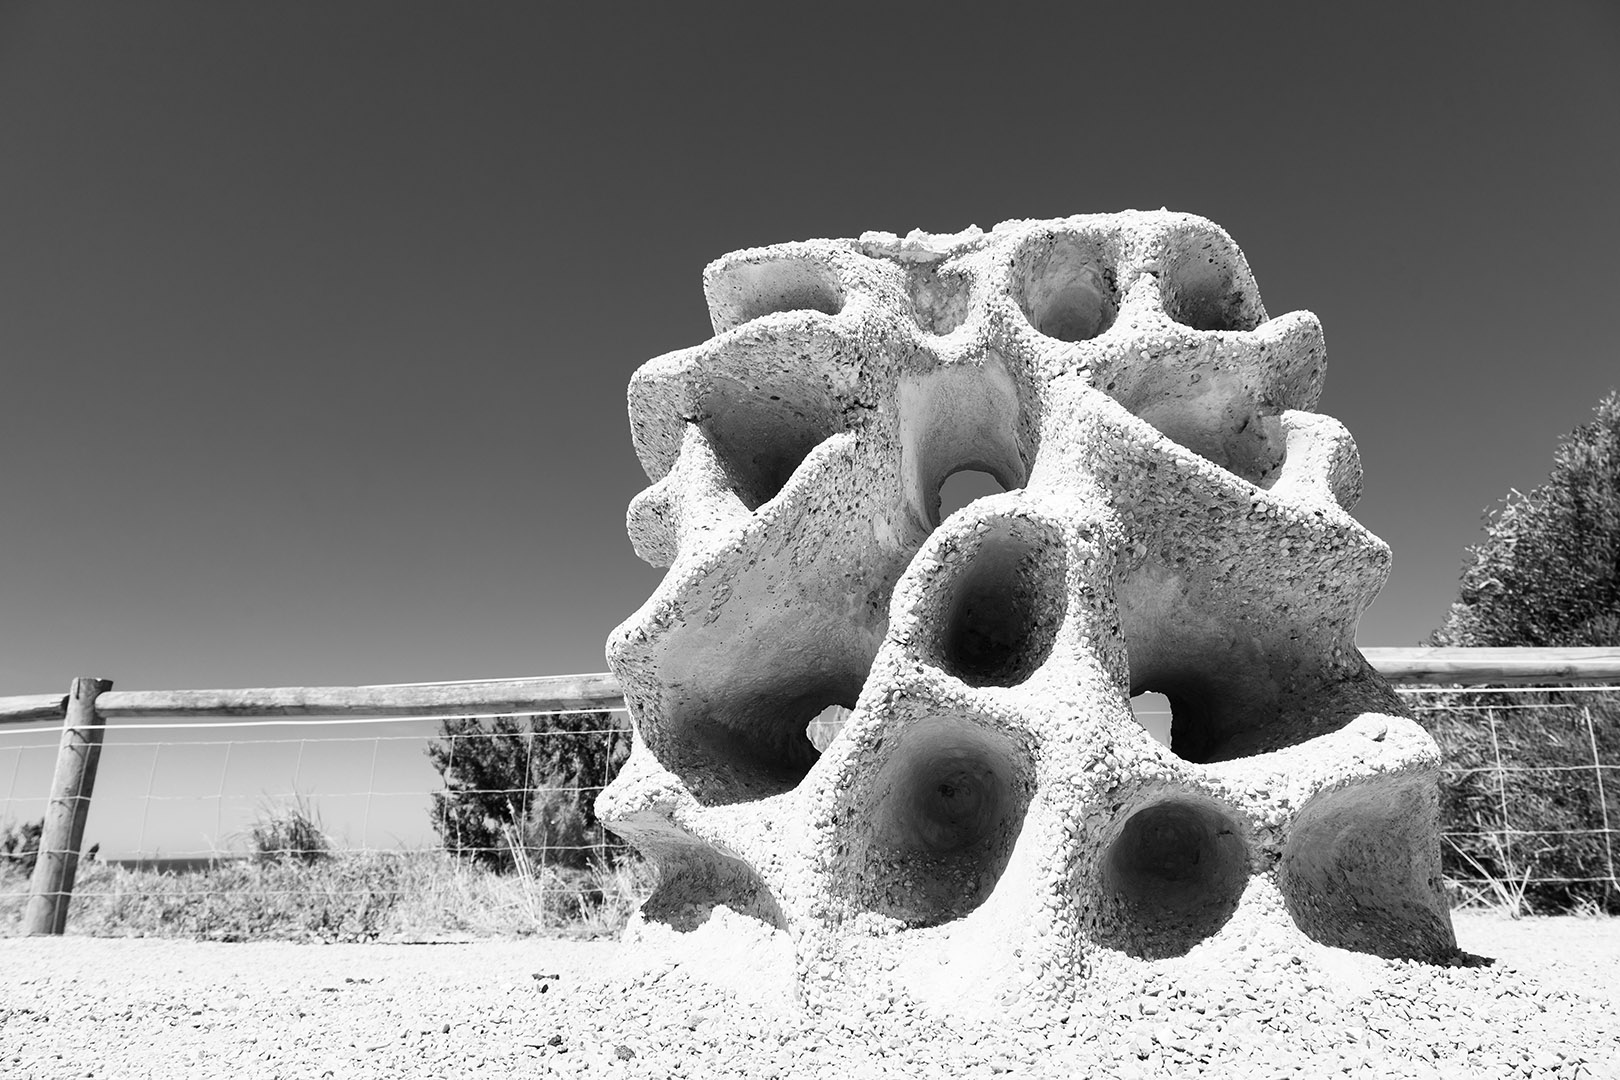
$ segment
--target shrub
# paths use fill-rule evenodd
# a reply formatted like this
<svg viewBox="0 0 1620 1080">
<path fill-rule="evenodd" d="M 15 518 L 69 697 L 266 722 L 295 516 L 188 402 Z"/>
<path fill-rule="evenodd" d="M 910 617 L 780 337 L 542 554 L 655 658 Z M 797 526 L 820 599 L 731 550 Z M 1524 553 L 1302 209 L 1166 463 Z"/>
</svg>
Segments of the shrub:
<svg viewBox="0 0 1620 1080">
<path fill-rule="evenodd" d="M 259 864 L 292 861 L 309 864 L 329 858 L 331 854 L 331 840 L 321 828 L 318 814 L 303 796 L 298 796 L 292 804 L 280 806 L 262 805 L 248 831 L 249 854 L 252 861 Z"/>
<path fill-rule="evenodd" d="M 182 937 L 232 941 L 281 939 L 298 941 L 361 942 L 380 939 L 441 940 L 446 937 L 612 936 L 653 886 L 650 873 L 635 859 L 590 871 L 544 870 L 527 877 L 489 872 L 438 850 L 396 852 L 339 852 L 313 863 L 285 859 L 261 862 L 233 860 L 182 871 L 164 871 L 97 862 L 80 868 L 68 929 L 77 935 Z M 26 891 L 0 887 L 0 933 L 16 932 L 27 898 Z"/>
<path fill-rule="evenodd" d="M 621 856 L 625 845 L 603 832 L 594 812 L 594 800 L 629 755 L 629 733 L 607 712 L 584 712 L 535 717 L 494 717 L 486 726 L 474 717 L 442 720 L 439 738 L 430 742 L 426 754 L 444 779 L 445 789 L 433 795 L 432 823 L 446 850 L 488 868 L 507 872 L 519 868 L 522 860 L 538 865 L 583 869 Z"/>
<path fill-rule="evenodd" d="M 1620 758 L 1620 694 L 1550 692 L 1534 700 L 1516 694 L 1509 708 L 1499 695 L 1463 695 L 1450 699 L 1454 711 L 1422 712 L 1449 765 L 1441 787 L 1446 829 L 1477 836 L 1452 838 L 1446 849 L 1448 875 L 1497 881 L 1515 908 L 1519 894 L 1532 908 L 1549 913 L 1593 905 L 1620 911 L 1613 866 L 1615 836 L 1604 827 L 1620 827 L 1620 784 L 1611 779 L 1601 796 L 1593 761 L 1594 740 L 1599 762 L 1612 767 Z M 1484 542 L 1468 550 L 1457 598 L 1444 625 L 1431 636 L 1435 645 L 1485 647 L 1567 647 L 1620 645 L 1620 396 L 1612 392 L 1600 401 L 1592 418 L 1559 440 L 1548 481 L 1525 494 L 1514 490 L 1486 516 Z M 1532 884 L 1537 877 L 1602 879 L 1568 883 Z"/>
<path fill-rule="evenodd" d="M 35 867 L 43 826 L 43 819 L 8 825 L 0 835 L 0 862 L 24 874 L 32 874 Z"/>
<path fill-rule="evenodd" d="M 1525 494 L 1514 490 L 1486 515 L 1484 542 L 1468 549 L 1457 601 L 1433 639 L 1437 645 L 1574 647 L 1620 645 L 1620 396 L 1612 392 L 1598 403 L 1592 420 L 1577 427 L 1559 440 L 1548 481 Z"/>
</svg>

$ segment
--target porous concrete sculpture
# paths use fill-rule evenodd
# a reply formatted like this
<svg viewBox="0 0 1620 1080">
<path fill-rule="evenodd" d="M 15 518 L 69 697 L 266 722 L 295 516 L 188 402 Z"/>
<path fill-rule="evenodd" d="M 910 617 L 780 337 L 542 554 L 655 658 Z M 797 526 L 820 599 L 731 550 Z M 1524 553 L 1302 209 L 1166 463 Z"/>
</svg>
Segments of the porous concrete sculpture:
<svg viewBox="0 0 1620 1080">
<path fill-rule="evenodd" d="M 642 918 L 689 930 L 720 906 L 765 920 L 794 941 L 803 992 L 874 969 L 923 991 L 1051 1001 L 1076 993 L 1099 952 L 1162 959 L 1224 934 L 1293 934 L 1381 956 L 1445 960 L 1457 951 L 1439 875 L 1435 745 L 1354 647 L 1354 626 L 1387 577 L 1389 550 L 1348 513 L 1361 488 L 1357 448 L 1341 424 L 1315 413 L 1326 357 L 1318 319 L 1304 311 L 1268 319 L 1243 254 L 1217 225 L 1162 210 L 1011 223 L 949 235 L 877 233 L 738 251 L 709 266 L 703 279 L 716 337 L 645 364 L 628 392 L 635 447 L 653 484 L 631 503 L 628 528 L 640 557 L 671 569 L 654 596 L 611 636 L 608 655 L 635 720 L 634 752 L 598 812 L 657 865 L 662 879 Z M 960 470 L 988 471 L 1006 489 L 939 520 L 941 483 Z M 1162 692 L 1173 708 L 1170 746 L 1154 740 L 1132 714 L 1131 696 Z"/>
</svg>

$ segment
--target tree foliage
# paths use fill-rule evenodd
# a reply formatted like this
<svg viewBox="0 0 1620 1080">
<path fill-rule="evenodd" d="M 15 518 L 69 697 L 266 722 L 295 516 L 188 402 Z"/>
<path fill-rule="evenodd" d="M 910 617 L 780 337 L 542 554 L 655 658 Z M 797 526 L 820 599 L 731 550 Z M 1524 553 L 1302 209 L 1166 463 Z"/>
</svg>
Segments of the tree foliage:
<svg viewBox="0 0 1620 1080">
<path fill-rule="evenodd" d="M 1547 690 L 1538 692 L 1437 694 L 1427 711 L 1419 701 L 1418 714 L 1440 745 L 1446 765 L 1440 798 L 1448 839 L 1444 853 L 1446 874 L 1456 880 L 1490 881 L 1529 910 L 1551 913 L 1591 907 L 1620 913 L 1620 883 L 1614 876 L 1620 836 L 1607 830 L 1620 824 L 1620 785 L 1605 783 L 1598 766 L 1620 762 L 1620 693 Z M 1432 640 L 1437 645 L 1484 647 L 1568 647 L 1620 645 L 1620 396 L 1612 392 L 1598 403 L 1594 417 L 1559 440 L 1548 482 L 1524 494 L 1514 490 L 1486 517 L 1484 542 L 1468 550 L 1457 601 Z"/>
<path fill-rule="evenodd" d="M 1549 481 L 1525 494 L 1514 490 L 1486 517 L 1486 541 L 1469 549 L 1457 602 L 1453 604 L 1445 625 L 1433 634 L 1434 644 L 1460 646 L 1609 646 L 1620 644 L 1620 396 L 1612 392 L 1598 404 L 1594 418 L 1560 440 Z"/>
<path fill-rule="evenodd" d="M 447 851 L 494 870 L 512 870 L 520 853 L 529 863 L 580 868 L 615 855 L 623 846 L 602 831 L 594 812 L 594 800 L 629 755 L 630 734 L 608 711 L 541 716 L 492 718 L 487 725 L 472 717 L 442 720 L 439 735 L 427 748 L 428 758 L 443 777 L 446 789 L 433 795 L 432 824 Z"/>
</svg>

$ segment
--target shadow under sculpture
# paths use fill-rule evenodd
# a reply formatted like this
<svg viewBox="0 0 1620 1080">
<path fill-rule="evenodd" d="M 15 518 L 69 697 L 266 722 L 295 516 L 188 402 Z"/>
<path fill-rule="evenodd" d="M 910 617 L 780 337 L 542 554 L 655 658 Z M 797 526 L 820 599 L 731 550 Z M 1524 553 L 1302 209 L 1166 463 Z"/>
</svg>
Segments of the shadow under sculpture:
<svg viewBox="0 0 1620 1080">
<path fill-rule="evenodd" d="M 635 449 L 653 484 L 631 503 L 628 525 L 638 555 L 670 570 L 652 598 L 612 634 L 607 654 L 635 719 L 633 756 L 598 804 L 598 815 L 658 865 L 662 884 L 643 907 L 641 927 L 695 928 L 720 906 L 764 920 L 792 937 L 805 994 L 883 956 L 890 972 L 936 954 L 977 957 L 959 991 L 991 1001 L 1071 999 L 1099 949 L 1150 959 L 1178 955 L 1238 924 L 1385 956 L 1445 961 L 1457 953 L 1439 872 L 1435 745 L 1353 645 L 1356 622 L 1388 576 L 1389 549 L 1350 515 L 1362 478 L 1354 440 L 1338 422 L 1314 412 L 1326 369 L 1321 325 L 1308 311 L 1268 318 L 1242 252 L 1216 224 L 1162 210 L 1003 223 L 992 230 L 790 243 L 735 252 L 707 267 L 703 281 L 716 336 L 643 365 L 628 390 Z M 940 519 L 940 486 L 963 469 L 989 473 L 1004 489 Z M 1131 713 L 1131 696 L 1162 692 L 1172 706 L 1170 746 L 1152 739 Z"/>
</svg>

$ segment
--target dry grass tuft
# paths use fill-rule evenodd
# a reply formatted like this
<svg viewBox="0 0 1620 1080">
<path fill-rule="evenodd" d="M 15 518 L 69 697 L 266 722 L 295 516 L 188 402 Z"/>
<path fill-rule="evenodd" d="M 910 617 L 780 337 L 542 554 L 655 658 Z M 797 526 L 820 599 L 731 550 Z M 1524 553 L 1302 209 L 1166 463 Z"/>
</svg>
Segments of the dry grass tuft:
<svg viewBox="0 0 1620 1080">
<path fill-rule="evenodd" d="M 225 941 L 280 940 L 337 942 L 540 936 L 610 936 L 616 934 L 652 885 L 651 873 L 638 862 L 583 870 L 532 868 L 526 873 L 501 874 L 478 868 L 438 850 L 403 852 L 334 852 L 322 859 L 221 859 L 202 869 L 178 871 L 136 869 L 98 862 L 81 863 L 69 916 L 69 931 L 78 935 L 183 937 Z M 7 868 L 0 875 L 0 932 L 16 933 L 26 904 L 28 876 Z"/>
</svg>

